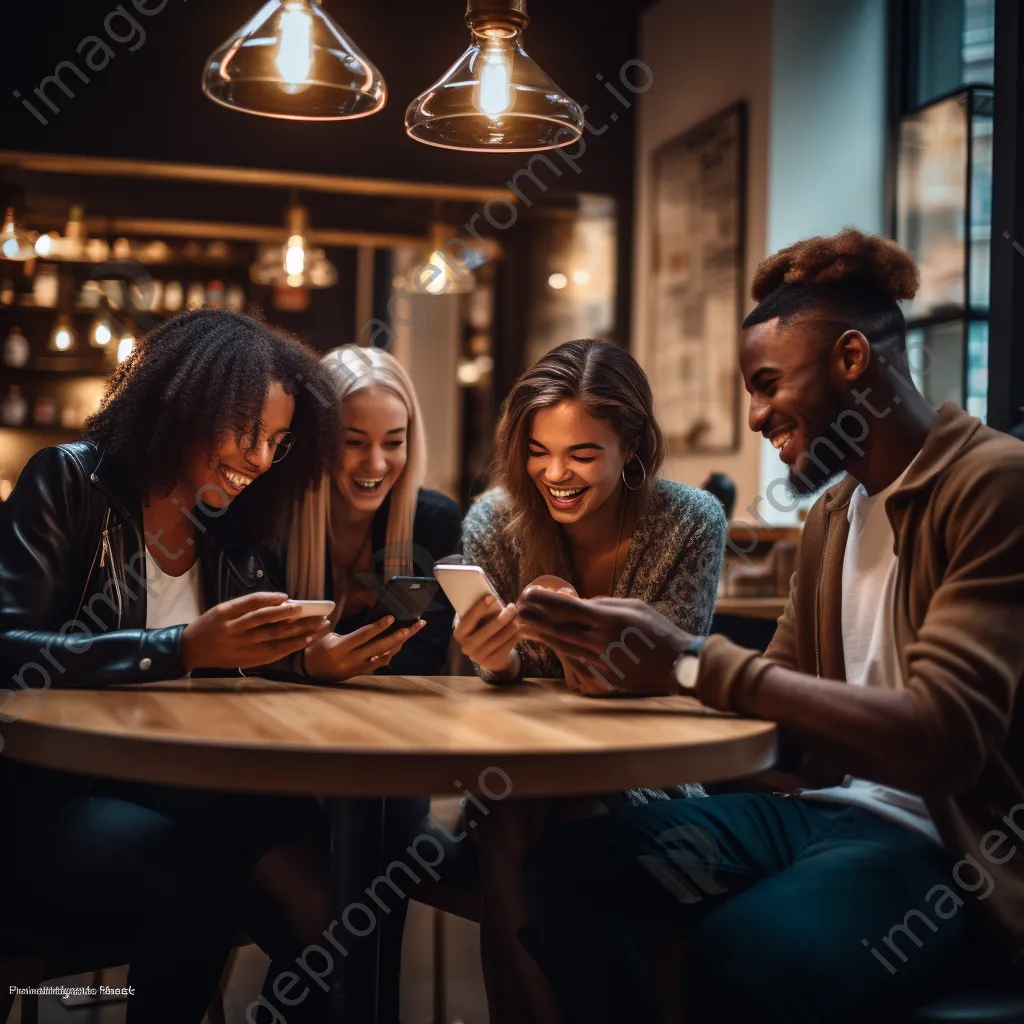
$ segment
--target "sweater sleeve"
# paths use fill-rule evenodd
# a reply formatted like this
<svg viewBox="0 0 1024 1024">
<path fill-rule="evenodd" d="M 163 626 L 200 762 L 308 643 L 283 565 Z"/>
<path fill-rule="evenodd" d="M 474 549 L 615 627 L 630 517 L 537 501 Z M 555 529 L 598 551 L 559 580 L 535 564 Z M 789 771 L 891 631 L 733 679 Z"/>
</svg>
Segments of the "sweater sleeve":
<svg viewBox="0 0 1024 1024">
<path fill-rule="evenodd" d="M 683 630 L 695 636 L 703 636 L 710 632 L 724 552 L 727 524 L 721 505 L 714 497 L 704 492 L 691 492 L 691 502 L 684 514 L 688 528 L 672 569 L 661 591 L 651 603 L 653 608 Z"/>
</svg>

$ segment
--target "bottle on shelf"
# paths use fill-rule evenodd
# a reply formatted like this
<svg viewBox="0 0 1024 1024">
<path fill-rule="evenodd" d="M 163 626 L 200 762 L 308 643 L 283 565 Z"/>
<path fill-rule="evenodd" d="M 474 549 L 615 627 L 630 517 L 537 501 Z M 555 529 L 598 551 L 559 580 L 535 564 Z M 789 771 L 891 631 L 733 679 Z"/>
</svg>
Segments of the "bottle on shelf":
<svg viewBox="0 0 1024 1024">
<path fill-rule="evenodd" d="M 35 424 L 43 426 L 50 426 L 57 422 L 57 414 L 58 410 L 56 398 L 49 396 L 40 396 L 35 399 L 33 410 L 33 417 Z"/>
<path fill-rule="evenodd" d="M 175 279 L 166 283 L 164 290 L 163 300 L 164 310 L 171 315 L 181 310 L 184 299 L 183 289 L 181 283 Z"/>
<path fill-rule="evenodd" d="M 22 388 L 18 385 L 11 385 L 0 406 L 0 421 L 3 425 L 16 427 L 24 424 L 28 413 L 28 403 L 22 394 Z"/>
<path fill-rule="evenodd" d="M 14 304 L 16 296 L 13 283 L 10 278 L 4 278 L 0 286 L 0 306 L 10 306 Z"/>
<path fill-rule="evenodd" d="M 193 308 L 197 309 L 202 307 L 206 300 L 206 291 L 201 282 L 194 282 L 189 284 L 186 295 L 185 304 L 186 308 Z"/>
<path fill-rule="evenodd" d="M 237 312 L 242 312 L 245 306 L 246 298 L 244 289 L 237 283 L 229 284 L 226 291 L 226 304 L 228 309 Z"/>
<path fill-rule="evenodd" d="M 27 339 L 18 326 L 12 326 L 4 342 L 3 351 L 3 362 L 5 366 L 19 368 L 24 367 L 28 364 L 30 356 L 30 346 Z"/>
<path fill-rule="evenodd" d="M 85 253 L 86 232 L 84 218 L 84 207 L 77 204 L 70 208 L 68 220 L 65 227 L 64 236 L 60 239 L 59 252 L 62 257 L 69 260 L 81 260 Z"/>
<path fill-rule="evenodd" d="M 222 281 L 215 279 L 208 282 L 206 293 L 206 303 L 209 307 L 219 309 L 224 307 L 225 303 L 225 287 Z"/>
<path fill-rule="evenodd" d="M 33 301 L 35 306 L 47 308 L 57 307 L 60 290 L 60 279 L 57 269 L 52 266 L 43 266 L 38 268 L 34 278 L 33 287 Z"/>
</svg>

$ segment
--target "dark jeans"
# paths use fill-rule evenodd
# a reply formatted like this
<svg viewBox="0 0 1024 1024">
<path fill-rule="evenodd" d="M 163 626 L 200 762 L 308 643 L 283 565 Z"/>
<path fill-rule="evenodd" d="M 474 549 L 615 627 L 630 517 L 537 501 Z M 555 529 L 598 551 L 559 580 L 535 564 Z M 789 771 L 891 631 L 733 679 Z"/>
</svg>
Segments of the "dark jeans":
<svg viewBox="0 0 1024 1024">
<path fill-rule="evenodd" d="M 199 1024 L 216 987 L 234 936 L 242 929 L 272 958 L 262 996 L 274 1007 L 279 1003 L 271 988 L 279 971 L 298 970 L 293 959 L 330 924 L 327 899 L 328 839 L 326 818 L 316 800 L 188 790 L 81 779 L 20 768 L 5 779 L 19 783 L 5 792 L 3 866 L 5 909 L 17 921 L 32 922 L 31 930 L 79 944 L 84 940 L 125 944 L 131 958 L 129 982 L 136 989 L 128 1004 L 128 1024 Z M 382 935 L 381 970 L 395 979 L 385 990 L 382 1022 L 397 1021 L 397 978 L 406 905 L 403 901 L 390 915 Z M 312 983 L 301 1005 L 281 1010 L 288 1024 L 322 1021 L 326 996 Z M 255 1009 L 257 1022 L 271 1018 L 267 1007 Z M 390 830 L 395 842 L 401 819 Z"/>
<path fill-rule="evenodd" d="M 952 875 L 953 859 L 927 838 L 860 809 L 763 794 L 740 794 L 656 804 L 564 825 L 526 864 L 526 887 L 532 922 L 523 937 L 547 971 L 568 1022 L 655 1022 L 663 1019 L 647 967 L 632 938 L 640 932 L 685 935 L 688 941 L 679 979 L 688 1024 L 745 1019 L 788 1024 L 878 1020 L 984 971 L 1000 972 L 1003 959 L 977 922 L 977 898 L 986 891 L 961 889 Z"/>
</svg>

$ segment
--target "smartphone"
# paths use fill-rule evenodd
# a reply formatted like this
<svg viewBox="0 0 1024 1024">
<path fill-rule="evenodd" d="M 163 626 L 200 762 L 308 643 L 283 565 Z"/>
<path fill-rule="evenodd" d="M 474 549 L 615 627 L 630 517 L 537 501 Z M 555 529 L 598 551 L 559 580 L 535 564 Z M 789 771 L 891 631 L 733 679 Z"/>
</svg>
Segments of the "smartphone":
<svg viewBox="0 0 1024 1024">
<path fill-rule="evenodd" d="M 300 618 L 304 617 L 321 616 L 330 616 L 335 606 L 335 602 L 328 600 L 311 600 L 289 599 L 283 603 L 290 607 L 296 607 L 300 608 Z"/>
<path fill-rule="evenodd" d="M 438 581 L 430 577 L 417 577 L 395 576 L 386 583 L 375 605 L 367 615 L 366 624 L 372 624 L 387 615 L 394 615 L 395 622 L 378 636 L 386 636 L 402 628 L 410 626 L 417 622 L 432 601 L 438 590 Z"/>
<path fill-rule="evenodd" d="M 468 564 L 453 564 L 441 563 L 432 567 L 435 577 L 460 618 L 464 617 L 481 598 L 491 594 L 500 602 L 500 597 L 484 571 L 479 566 Z"/>
</svg>

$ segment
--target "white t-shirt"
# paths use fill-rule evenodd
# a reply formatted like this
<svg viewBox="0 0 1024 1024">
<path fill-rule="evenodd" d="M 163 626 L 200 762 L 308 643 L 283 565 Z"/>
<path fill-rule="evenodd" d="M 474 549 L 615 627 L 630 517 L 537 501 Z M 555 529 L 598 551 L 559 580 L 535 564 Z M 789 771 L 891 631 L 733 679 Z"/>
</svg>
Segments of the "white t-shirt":
<svg viewBox="0 0 1024 1024">
<path fill-rule="evenodd" d="M 894 632 L 894 598 L 898 560 L 894 551 L 894 535 L 885 510 L 885 500 L 899 487 L 907 470 L 883 491 L 870 497 L 862 485 L 853 492 L 848 508 L 850 527 L 844 558 L 842 581 L 842 630 L 846 678 L 848 685 L 901 689 L 904 683 Z M 919 832 L 941 845 L 940 838 L 924 803 L 920 797 L 895 788 L 846 775 L 842 785 L 825 789 L 801 791 L 804 798 L 859 806 L 885 819 Z"/>
<path fill-rule="evenodd" d="M 200 591 L 200 567 L 198 558 L 186 572 L 179 576 L 172 576 L 163 571 L 147 549 L 146 554 L 147 598 L 146 629 L 152 629 L 189 624 L 202 614 Z"/>
</svg>

